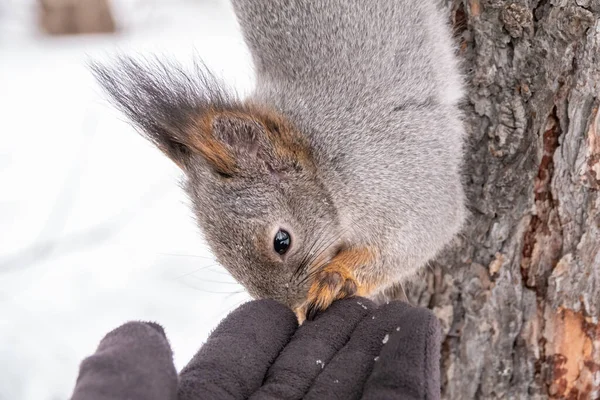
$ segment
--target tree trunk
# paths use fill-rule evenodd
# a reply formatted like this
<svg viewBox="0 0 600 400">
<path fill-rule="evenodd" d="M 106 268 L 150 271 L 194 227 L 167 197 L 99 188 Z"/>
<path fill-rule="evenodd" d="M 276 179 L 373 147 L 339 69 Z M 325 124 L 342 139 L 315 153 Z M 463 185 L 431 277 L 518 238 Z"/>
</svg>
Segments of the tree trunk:
<svg viewBox="0 0 600 400">
<path fill-rule="evenodd" d="M 425 278 L 408 287 L 408 298 L 413 303 L 432 308 L 445 325 L 446 333 L 442 357 L 444 397 L 450 399 L 538 399 L 547 398 L 600 399 L 600 142 L 600 21 L 600 0 L 443 0 L 450 8 L 469 87 L 465 110 L 469 138 L 465 174 L 471 217 L 457 243 L 427 269 Z"/>
</svg>

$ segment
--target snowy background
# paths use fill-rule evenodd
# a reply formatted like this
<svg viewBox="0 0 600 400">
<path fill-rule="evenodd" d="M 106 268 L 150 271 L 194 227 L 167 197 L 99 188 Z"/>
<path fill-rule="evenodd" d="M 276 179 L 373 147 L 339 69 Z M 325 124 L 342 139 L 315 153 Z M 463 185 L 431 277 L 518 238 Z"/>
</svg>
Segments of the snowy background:
<svg viewBox="0 0 600 400">
<path fill-rule="evenodd" d="M 158 54 L 188 63 L 197 52 L 211 68 L 243 94 L 252 87 L 252 74 L 248 55 L 228 4 L 218 0 L 113 0 L 114 11 L 122 30 L 118 35 L 47 37 L 36 31 L 34 2 L 26 0 L 0 0 L 0 287 L 0 400 L 43 400 L 68 399 L 75 381 L 79 362 L 93 351 L 106 332 L 131 319 L 155 320 L 164 325 L 173 347 L 177 368 L 183 367 L 217 324 L 228 312 L 249 298 L 239 285 L 214 261 L 199 234 L 178 183 L 181 174 L 173 164 L 142 139 L 108 103 L 86 67 L 88 59 L 102 60 L 117 53 Z"/>
</svg>

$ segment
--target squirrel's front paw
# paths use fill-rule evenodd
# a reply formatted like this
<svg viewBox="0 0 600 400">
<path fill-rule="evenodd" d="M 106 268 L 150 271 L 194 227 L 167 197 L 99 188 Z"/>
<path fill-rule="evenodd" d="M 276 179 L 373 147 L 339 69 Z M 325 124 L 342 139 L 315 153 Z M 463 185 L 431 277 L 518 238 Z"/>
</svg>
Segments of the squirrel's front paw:
<svg viewBox="0 0 600 400">
<path fill-rule="evenodd" d="M 326 309 L 336 300 L 348 297 L 355 295 L 364 296 L 369 294 L 374 286 L 373 282 L 358 281 L 356 277 L 358 271 L 371 264 L 375 260 L 374 253 L 371 249 L 365 247 L 363 248 L 351 248 L 340 251 L 330 262 L 317 272 L 316 272 L 308 292 L 307 299 L 300 307 L 295 310 L 301 324 L 305 319 L 312 320 L 318 312 Z"/>
<path fill-rule="evenodd" d="M 316 313 L 327 308 L 336 300 L 355 295 L 357 291 L 358 285 L 355 279 L 347 269 L 333 263 L 325 267 L 315 275 L 314 281 L 310 287 L 308 294 L 308 298 L 304 306 L 304 317 L 309 320 L 314 319 Z"/>
</svg>

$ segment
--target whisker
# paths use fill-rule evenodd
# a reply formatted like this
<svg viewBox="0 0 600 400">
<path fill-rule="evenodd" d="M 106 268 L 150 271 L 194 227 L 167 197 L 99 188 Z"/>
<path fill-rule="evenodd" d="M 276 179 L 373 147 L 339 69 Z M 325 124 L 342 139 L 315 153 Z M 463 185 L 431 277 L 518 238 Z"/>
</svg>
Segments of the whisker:
<svg viewBox="0 0 600 400">
<path fill-rule="evenodd" d="M 352 230 L 352 226 L 348 226 L 348 227 L 332 237 L 328 242 L 323 242 L 319 249 L 319 252 L 306 263 L 304 270 L 308 269 L 311 263 L 319 257 L 334 243 L 340 238 L 347 233 Z M 315 267 L 302 279 L 295 284 L 299 286 L 303 284 L 308 280 L 313 278 L 329 261 L 326 261 Z"/>
<path fill-rule="evenodd" d="M 431 261 L 427 261 L 429 262 L 425 262 L 427 263 L 425 264 L 428 269 L 429 269 L 431 273 L 435 273 L 435 270 L 433 266 Z"/>
<path fill-rule="evenodd" d="M 301 285 L 309 279 L 311 279 L 316 276 L 321 269 L 329 263 L 329 260 L 324 261 L 316 266 L 313 266 L 311 270 L 309 270 L 310 264 L 315 260 L 322 254 L 336 241 L 337 241 L 340 236 L 344 234 L 344 231 L 339 235 L 337 235 L 324 245 L 322 250 L 312 259 L 308 262 L 306 266 L 305 271 L 308 269 L 308 273 L 303 279 L 296 283 L 297 285 Z"/>
<path fill-rule="evenodd" d="M 209 269 L 207 270 L 213 273 L 227 276 L 231 276 L 231 274 L 225 270 L 226 271 L 215 270 L 211 269 Z M 222 269 L 225 269 L 222 266 L 218 265 L 216 266 L 219 267 Z"/>
<path fill-rule="evenodd" d="M 199 291 L 204 293 L 217 294 L 222 294 L 233 295 L 242 293 L 246 290 L 230 291 L 213 291 L 204 289 L 191 285 L 182 282 L 180 283 L 184 285 L 191 289 Z"/>
<path fill-rule="evenodd" d="M 358 216 L 360 217 L 349 220 L 349 224 L 346 228 L 329 238 L 322 238 L 322 234 L 326 227 L 323 227 L 316 236 L 316 238 L 302 259 L 297 268 L 290 278 L 290 283 L 295 282 L 296 285 L 300 285 L 312 278 L 327 264 L 327 261 L 315 267 L 313 266 L 306 276 L 299 281 L 295 281 L 305 272 L 309 269 L 312 263 L 316 260 L 338 240 L 344 236 L 347 232 L 359 232 L 364 233 L 365 231 L 363 227 L 358 223 L 364 216 Z"/>
<path fill-rule="evenodd" d="M 237 302 L 231 307 L 230 308 L 218 313 L 216 317 L 216 319 L 220 319 L 219 320 L 223 319 L 226 315 L 230 313 L 236 309 L 243 303 L 249 301 L 249 299 L 243 298 L 243 299 Z M 228 296 L 229 298 L 233 296 Z"/>
<path fill-rule="evenodd" d="M 309 267 L 329 246 L 333 241 L 324 242 L 324 240 L 312 255 L 311 253 L 303 262 L 299 267 L 297 273 L 292 277 L 294 281 L 299 278 Z"/>
<path fill-rule="evenodd" d="M 245 292 L 245 290 L 240 291 L 242 292 L 235 292 L 231 294 L 226 296 L 224 300 L 226 301 L 233 297 L 234 296 L 241 293 Z M 243 301 L 245 300 L 243 298 L 238 304 L 242 302 Z"/>
<path fill-rule="evenodd" d="M 324 225 L 316 236 L 314 240 L 308 251 L 305 254 L 298 267 L 294 273 L 290 278 L 291 283 L 304 268 L 305 263 L 308 263 L 308 259 L 312 256 L 317 249 L 316 248 L 317 244 L 318 244 L 321 237 L 326 228 Z"/>
<path fill-rule="evenodd" d="M 304 267 L 307 267 L 320 256 L 337 240 L 343 235 L 343 232 L 333 236 L 329 239 L 325 238 L 320 242 L 318 247 L 317 247 L 306 261 Z"/>
<path fill-rule="evenodd" d="M 208 270 L 212 272 L 216 272 L 218 271 L 213 271 L 209 269 L 216 266 L 220 266 L 217 264 L 212 264 L 210 265 L 201 267 L 194 270 L 190 272 L 188 272 L 182 275 L 181 275 L 174 278 L 172 279 L 175 280 L 192 275 L 200 271 L 207 270 Z"/>
<path fill-rule="evenodd" d="M 214 257 L 203 256 L 199 255 L 182 254 L 172 253 L 156 253 L 156 254 L 164 256 L 181 257 L 198 258 L 210 260 L 214 260 Z"/>
<path fill-rule="evenodd" d="M 292 276 L 292 278 L 299 272 L 306 261 L 313 253 L 318 242 L 320 237 L 325 229 L 325 227 L 322 227 L 318 234 L 316 236 L 308 250 L 305 254 L 300 263 L 298 267 Z"/>
<path fill-rule="evenodd" d="M 241 286 L 238 282 L 230 282 L 211 280 L 191 275 L 190 278 L 193 278 L 202 282 L 211 283 L 223 284 L 227 284 Z"/>
<path fill-rule="evenodd" d="M 403 281 L 399 281 L 398 284 L 401 290 L 404 297 L 402 300 L 410 304 L 410 301 L 407 295 L 402 282 Z"/>
<path fill-rule="evenodd" d="M 331 239 L 327 241 L 323 241 L 317 252 L 308 260 L 304 268 L 305 271 L 310 265 L 310 264 L 320 257 L 325 251 L 345 234 L 351 229 L 348 227 L 337 234 L 331 237 Z"/>
<path fill-rule="evenodd" d="M 296 283 L 297 287 L 302 285 L 307 281 L 315 277 L 320 271 L 323 267 L 327 265 L 327 262 L 324 262 L 313 268 L 313 270 L 309 272 L 306 276 Z"/>
</svg>

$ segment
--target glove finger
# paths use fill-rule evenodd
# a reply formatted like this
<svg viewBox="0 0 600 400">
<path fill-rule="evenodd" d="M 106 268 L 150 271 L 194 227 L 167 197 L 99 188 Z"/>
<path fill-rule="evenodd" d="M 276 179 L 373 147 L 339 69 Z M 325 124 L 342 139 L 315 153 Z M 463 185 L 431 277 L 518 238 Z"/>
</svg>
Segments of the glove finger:
<svg viewBox="0 0 600 400">
<path fill-rule="evenodd" d="M 251 398 L 255 400 L 291 398 L 302 398 L 309 389 L 315 380 L 334 356 L 349 340 L 355 328 L 362 319 L 375 309 L 375 305 L 368 300 L 359 298 L 350 298 L 334 302 L 327 310 L 317 315 L 313 321 L 306 321 L 296 332 L 292 339 L 269 369 L 264 384 Z"/>
<path fill-rule="evenodd" d="M 433 313 L 427 309 L 412 307 L 407 307 L 402 314 L 398 328 L 389 337 L 381 352 L 365 385 L 362 399 L 366 400 L 388 398 L 417 399 L 437 400 L 441 398 L 440 373 L 440 360 L 441 330 L 439 322 Z"/>
<path fill-rule="evenodd" d="M 247 303 L 241 306 L 224 319 L 210 336 L 207 341 L 180 374 L 180 382 L 178 388 L 179 400 L 218 399 L 246 399 L 259 388 L 270 365 L 290 339 L 297 327 L 297 321 L 293 312 L 283 305 L 271 300 L 259 300 Z"/>
<path fill-rule="evenodd" d="M 336 354 L 316 380 L 304 399 L 355 399 L 360 398 L 363 387 L 372 370 L 376 358 L 380 352 L 387 335 L 395 331 L 396 327 L 404 324 L 403 317 L 409 305 L 398 302 L 394 302 L 377 309 L 371 315 L 360 322 L 356 328 L 347 344 Z"/>
<path fill-rule="evenodd" d="M 156 323 L 129 322 L 107 334 L 101 341 L 95 354 L 85 359 L 80 366 L 79 374 L 71 400 L 116 400 L 120 399 L 137 400 L 175 400 L 177 396 L 177 374 L 172 359 L 172 352 L 162 328 Z"/>
</svg>

